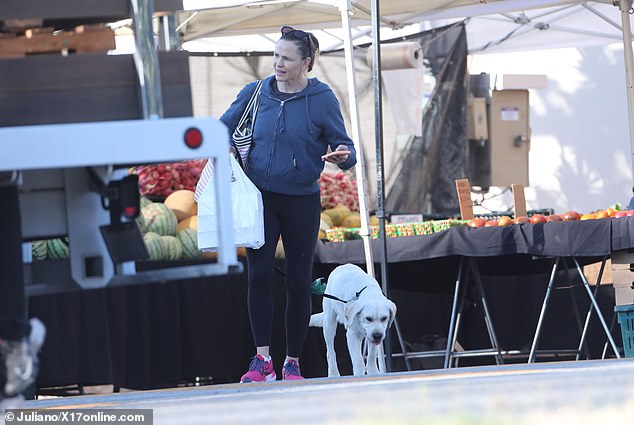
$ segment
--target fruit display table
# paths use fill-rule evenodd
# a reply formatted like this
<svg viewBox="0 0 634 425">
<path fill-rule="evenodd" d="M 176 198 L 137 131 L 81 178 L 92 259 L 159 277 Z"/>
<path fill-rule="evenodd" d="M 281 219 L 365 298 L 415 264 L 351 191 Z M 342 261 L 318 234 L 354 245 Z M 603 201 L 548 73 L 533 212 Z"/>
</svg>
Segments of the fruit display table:
<svg viewBox="0 0 634 425">
<path fill-rule="evenodd" d="M 503 351 L 498 343 L 481 279 L 480 263 L 487 268 L 486 273 L 516 275 L 520 273 L 533 273 L 538 269 L 550 268 L 549 281 L 528 357 L 529 362 L 535 361 L 544 318 L 552 289 L 557 287 L 557 272 L 570 269 L 578 275 L 590 301 L 578 349 L 574 350 L 578 358 L 584 343 L 591 314 L 596 313 L 607 338 L 616 356 L 621 357 L 595 297 L 596 291 L 592 291 L 581 269 L 582 265 L 605 260 L 612 252 L 634 248 L 634 217 L 623 218 L 543 223 L 534 224 L 522 223 L 506 226 L 475 228 L 458 226 L 436 234 L 387 239 L 387 257 L 390 264 L 402 262 L 436 262 L 445 260 L 441 285 L 436 282 L 438 276 L 431 276 L 422 269 L 409 278 L 408 288 L 442 287 L 450 289 L 449 280 L 454 280 L 453 290 L 454 296 L 446 350 L 429 353 L 407 353 L 410 358 L 440 355 L 445 356 L 445 367 L 450 366 L 453 359 L 463 356 L 476 355 L 493 355 L 500 364 L 504 354 L 521 354 Z M 470 353 L 458 352 L 454 346 L 460 326 L 459 320 L 468 292 L 460 286 L 471 284 L 481 306 L 492 349 L 474 350 Z M 330 264 L 353 263 L 364 264 L 362 241 L 332 242 L 319 241 L 316 254 L 318 262 Z M 380 258 L 380 241 L 372 241 L 374 258 Z M 395 287 L 401 287 L 404 282 L 398 282 Z"/>
<path fill-rule="evenodd" d="M 41 318 L 47 327 L 48 335 L 42 351 L 38 386 L 47 387 L 80 383 L 85 385 L 111 383 L 121 387 L 145 389 L 197 382 L 236 382 L 254 353 L 246 304 L 246 272 L 238 275 L 35 296 L 29 299 L 29 315 Z M 556 255 L 575 255 L 582 264 L 598 260 L 614 251 L 634 247 L 634 218 L 568 223 L 550 223 L 532 227 L 523 225 L 475 229 L 460 226 L 434 235 L 391 238 L 387 240 L 391 296 L 399 308 L 397 317 L 407 341 L 417 342 L 427 335 L 447 335 L 457 273 L 462 258 L 473 258 L 485 289 L 493 324 L 501 347 L 521 347 L 532 340 L 550 272 Z M 579 330 L 572 320 L 571 298 L 561 297 L 552 302 L 540 346 L 557 348 L 561 344 L 576 345 Z M 326 277 L 333 268 L 344 262 L 364 264 L 362 240 L 338 243 L 318 242 L 313 277 Z M 325 349 L 320 329 L 311 328 L 302 355 L 302 372 L 309 377 L 326 376 Z M 468 302 L 463 312 L 459 342 L 468 350 L 487 344 L 489 336 L 480 319 L 481 313 Z M 284 355 L 283 307 L 275 312 L 271 351 L 279 367 Z M 606 336 L 594 319 L 589 331 L 589 347 L 592 357 L 599 356 Z M 605 316 L 614 309 L 614 295 L 609 286 L 595 295 Z M 338 334 L 336 342 L 343 374 L 351 370 L 343 336 Z M 282 275 L 274 273 L 274 302 L 282 307 L 285 300 Z M 461 364 L 489 364 L 491 357 L 461 359 Z M 585 294 L 575 292 L 581 309 L 585 309 L 588 300 Z M 313 310 L 321 309 L 321 297 L 314 296 Z M 399 362 L 397 370 L 404 370 L 401 359 L 395 358 Z M 472 302 L 474 292 L 470 291 L 466 299 Z M 379 240 L 374 247 L 378 258 Z M 400 353 L 394 343 L 394 354 Z"/>
</svg>

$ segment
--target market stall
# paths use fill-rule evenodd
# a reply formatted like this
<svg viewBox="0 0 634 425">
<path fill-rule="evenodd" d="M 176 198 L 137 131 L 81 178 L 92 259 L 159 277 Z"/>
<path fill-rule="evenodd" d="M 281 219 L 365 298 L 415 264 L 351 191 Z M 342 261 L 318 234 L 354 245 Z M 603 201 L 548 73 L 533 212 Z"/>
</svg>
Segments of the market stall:
<svg viewBox="0 0 634 425">
<path fill-rule="evenodd" d="M 29 313 L 45 321 L 50 335 L 42 351 L 42 368 L 38 384 L 42 388 L 59 385 L 109 383 L 128 388 L 153 388 L 200 383 L 234 382 L 252 351 L 246 303 L 246 279 L 243 275 L 195 279 L 166 284 L 114 288 L 30 297 Z M 634 247 L 634 218 L 625 218 L 473 229 L 465 226 L 456 227 L 431 235 L 387 238 L 392 296 L 399 308 L 398 315 L 406 341 L 416 342 L 428 336 L 446 336 L 449 327 L 457 270 L 463 256 L 476 259 L 500 348 L 527 351 L 533 338 L 554 257 L 577 258 L 583 265 L 618 251 Z M 580 288 L 571 296 L 558 295 L 551 300 L 539 349 L 562 349 L 577 346 L 582 325 L 575 321 L 575 304 L 582 315 L 590 306 L 587 296 Z M 314 277 L 326 277 L 333 268 L 344 262 L 365 264 L 361 239 L 338 243 L 319 241 L 314 271 Z M 471 301 L 464 308 L 459 342 L 467 350 L 475 350 L 490 341 L 481 312 Z M 311 328 L 303 355 L 303 369 L 308 377 L 325 376 L 325 349 L 320 330 Z M 599 358 L 607 337 L 601 327 L 593 318 L 587 336 L 588 358 Z M 594 296 L 609 324 L 615 306 L 612 286 L 605 286 Z M 284 355 L 283 318 L 278 314 L 272 344 L 273 357 Z M 275 303 L 284 303 L 283 278 L 276 275 Z M 349 367 L 345 349 L 340 346 L 342 373 Z M 579 277 L 562 269 L 562 275 L 578 285 Z M 313 310 L 320 309 L 321 297 L 314 296 Z M 159 267 L 170 262 L 150 262 L 146 267 Z M 611 329 L 617 342 L 620 334 L 617 326 Z M 396 363 L 396 370 L 405 370 L 404 364 Z M 489 357 L 478 360 L 485 363 L 491 361 Z M 372 240 L 375 250 L 379 240 Z"/>
</svg>

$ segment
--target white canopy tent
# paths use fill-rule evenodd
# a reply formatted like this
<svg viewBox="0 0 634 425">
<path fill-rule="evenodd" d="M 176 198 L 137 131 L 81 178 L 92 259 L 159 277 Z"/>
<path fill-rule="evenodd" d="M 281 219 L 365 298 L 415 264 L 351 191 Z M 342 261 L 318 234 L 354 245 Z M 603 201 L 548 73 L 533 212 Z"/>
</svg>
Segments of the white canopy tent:
<svg viewBox="0 0 634 425">
<path fill-rule="evenodd" d="M 381 38 L 389 38 L 441 25 L 453 20 L 467 19 L 469 53 L 492 53 L 572 46 L 576 47 L 612 41 L 631 40 L 630 15 L 632 0 L 486 0 L 391 0 L 380 2 Z M 179 27 L 184 45 L 188 50 L 231 51 L 260 50 L 272 50 L 281 23 L 289 23 L 307 29 L 318 31 L 323 50 L 346 48 L 351 53 L 351 43 L 361 44 L 371 42 L 371 0 L 270 0 L 266 1 L 214 0 L 184 0 L 184 5 L 190 9 L 179 17 Z M 631 43 L 624 43 L 625 63 L 629 104 L 634 105 L 634 92 L 632 88 L 634 62 L 631 58 Z M 634 106 L 630 110 L 630 129 L 634 128 Z M 634 156 L 634 131 L 631 130 L 631 151 Z"/>
</svg>

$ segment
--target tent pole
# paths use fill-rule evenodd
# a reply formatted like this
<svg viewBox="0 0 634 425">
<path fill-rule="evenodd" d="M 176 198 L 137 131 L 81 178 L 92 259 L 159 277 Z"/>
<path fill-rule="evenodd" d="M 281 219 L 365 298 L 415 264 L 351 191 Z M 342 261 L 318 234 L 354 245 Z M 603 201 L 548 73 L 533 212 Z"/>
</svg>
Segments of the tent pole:
<svg viewBox="0 0 634 425">
<path fill-rule="evenodd" d="M 632 35 L 629 11 L 632 5 L 632 0 L 620 0 L 619 8 L 621 13 L 622 23 L 622 31 L 624 51 L 626 78 L 629 124 L 631 151 L 633 186 L 634 188 L 634 57 L 632 45 Z"/>
<path fill-rule="evenodd" d="M 372 254 L 371 243 L 371 231 L 369 223 L 369 215 L 367 205 L 367 182 L 365 172 L 365 157 L 361 140 L 359 115 L 356 86 L 356 82 L 350 18 L 350 13 L 352 10 L 350 0 L 340 0 L 340 7 L 342 26 L 344 30 L 344 47 L 348 90 L 352 137 L 357 154 L 356 177 L 361 224 L 360 234 L 362 237 L 364 244 L 366 267 L 367 272 L 370 276 L 375 277 L 374 263 Z"/>
<path fill-rule="evenodd" d="M 379 220 L 379 237 L 381 244 L 381 276 L 382 288 L 385 295 L 389 297 L 388 288 L 387 265 L 387 245 L 386 240 L 384 202 L 385 204 L 384 183 L 383 142 L 381 75 L 380 15 L 379 6 L 379 0 L 372 0 L 371 5 L 371 21 L 373 53 L 373 60 L 372 67 L 375 111 L 374 115 L 375 121 L 376 168 L 377 176 L 377 217 Z M 391 372 L 392 366 L 392 356 L 391 339 L 388 332 L 384 342 L 384 346 L 386 353 L 385 360 L 387 372 Z"/>
</svg>

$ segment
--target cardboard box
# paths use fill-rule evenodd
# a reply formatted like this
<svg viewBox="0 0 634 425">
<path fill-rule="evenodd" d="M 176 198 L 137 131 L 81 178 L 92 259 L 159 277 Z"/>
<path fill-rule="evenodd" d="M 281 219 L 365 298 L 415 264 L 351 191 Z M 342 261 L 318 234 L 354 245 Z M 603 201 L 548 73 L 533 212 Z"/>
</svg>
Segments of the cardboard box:
<svg viewBox="0 0 634 425">
<path fill-rule="evenodd" d="M 611 262 L 613 270 L 620 269 L 625 269 L 629 270 L 634 269 L 634 250 L 623 250 L 621 251 L 616 251 L 611 254 Z"/>
<path fill-rule="evenodd" d="M 590 285 L 596 285 L 601 266 L 601 262 L 589 264 L 584 266 L 583 271 L 585 276 L 587 280 Z M 612 284 L 613 280 L 611 265 L 611 260 L 608 258 L 606 261 L 601 280 L 601 285 Z"/>
<path fill-rule="evenodd" d="M 628 269 L 612 269 L 613 285 L 616 286 L 634 286 L 634 272 Z"/>
<path fill-rule="evenodd" d="M 620 305 L 630 305 L 634 304 L 634 288 L 626 286 L 614 286 L 615 296 L 615 305 L 619 306 Z"/>
<path fill-rule="evenodd" d="M 491 186 L 509 187 L 513 184 L 521 184 L 529 187 L 529 158 L 530 138 L 529 115 L 529 90 L 495 90 L 492 96 L 490 111 L 490 119 L 491 177 Z"/>
</svg>

